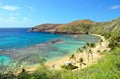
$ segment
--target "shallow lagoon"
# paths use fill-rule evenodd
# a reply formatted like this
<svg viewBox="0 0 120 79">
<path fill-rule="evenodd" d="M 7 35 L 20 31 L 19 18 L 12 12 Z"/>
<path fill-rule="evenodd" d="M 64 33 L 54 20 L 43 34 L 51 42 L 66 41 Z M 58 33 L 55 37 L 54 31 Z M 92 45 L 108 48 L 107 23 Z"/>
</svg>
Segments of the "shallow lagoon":
<svg viewBox="0 0 120 79">
<path fill-rule="evenodd" d="M 99 37 L 94 36 L 90 35 L 71 35 L 57 34 L 43 33 L 37 32 L 39 33 L 31 32 L 27 32 L 28 29 L 24 28 L 25 29 L 19 28 L 21 29 L 2 29 L 2 31 L 0 31 L 0 60 L 7 64 L 10 60 L 21 61 L 21 60 L 28 63 L 26 64 L 35 64 L 39 63 L 39 59 L 42 58 L 46 58 L 47 60 L 51 60 L 55 58 L 64 56 L 73 53 L 79 48 L 83 46 L 88 42 L 93 42 L 97 43 L 99 38 Z M 3 31 L 4 30 L 6 31 Z"/>
</svg>

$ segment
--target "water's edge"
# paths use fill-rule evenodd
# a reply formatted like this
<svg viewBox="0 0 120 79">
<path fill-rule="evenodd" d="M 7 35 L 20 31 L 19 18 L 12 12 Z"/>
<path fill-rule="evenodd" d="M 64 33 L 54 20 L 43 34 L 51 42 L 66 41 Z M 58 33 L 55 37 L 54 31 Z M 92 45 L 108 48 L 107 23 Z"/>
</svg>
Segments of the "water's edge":
<svg viewBox="0 0 120 79">
<path fill-rule="evenodd" d="M 16 48 L 13 48 L 13 49 L 0 49 L 0 60 L 5 62 L 4 63 L 9 63 L 12 60 L 13 61 L 27 62 L 28 65 L 33 65 L 33 64 L 36 64 L 39 63 L 39 61 L 41 58 L 44 58 L 47 59 L 48 61 L 50 61 L 60 57 L 66 56 L 71 54 L 74 53 L 79 48 L 85 45 L 87 42 L 94 42 L 97 43 L 99 39 L 100 38 L 92 35 L 74 35 L 72 34 L 72 35 L 60 35 L 60 36 L 57 36 L 57 34 L 51 35 L 51 34 L 47 34 L 47 36 L 49 36 L 49 38 L 52 38 L 51 40 L 45 41 L 43 43 L 37 43 L 31 46 L 25 47 L 24 48 L 17 48 L 17 49 Z M 41 36 L 41 37 L 45 37 L 46 39 L 47 37 L 45 37 L 46 35 L 43 34 L 43 36 L 41 36 L 42 34 L 39 35 L 39 33 L 36 34 L 36 33 L 33 33 L 34 34 L 30 33 L 30 34 L 32 37 L 29 38 L 33 38 L 33 37 L 37 39 L 34 40 L 34 39 L 32 39 L 32 41 L 30 42 L 31 43 L 32 41 L 34 41 L 38 39 L 38 42 L 39 42 L 39 39 L 41 39 L 40 41 L 42 40 L 42 38 L 39 38 Z M 23 35 L 23 32 L 22 32 L 16 35 L 18 35 L 21 34 L 21 39 L 23 37 L 22 35 Z M 28 33 L 26 34 L 26 32 L 25 33 L 26 35 L 29 35 Z M 39 35 L 39 37 L 34 35 Z M 55 36 L 55 38 L 52 37 L 52 36 Z M 18 36 L 16 36 L 17 38 Z M 12 40 L 14 40 L 13 38 Z M 14 34 L 13 34 L 14 37 Z M 47 40 L 45 39 L 45 40 Z M 23 43 L 24 44 L 24 42 Z M 1 64 L 3 64 L 1 63 Z M 21 33 L 22 33 L 22 34 Z M 50 35 L 50 36 L 49 35 Z M 15 39 L 16 40 L 16 39 Z M 5 64 L 4 65 L 5 65 Z"/>
</svg>

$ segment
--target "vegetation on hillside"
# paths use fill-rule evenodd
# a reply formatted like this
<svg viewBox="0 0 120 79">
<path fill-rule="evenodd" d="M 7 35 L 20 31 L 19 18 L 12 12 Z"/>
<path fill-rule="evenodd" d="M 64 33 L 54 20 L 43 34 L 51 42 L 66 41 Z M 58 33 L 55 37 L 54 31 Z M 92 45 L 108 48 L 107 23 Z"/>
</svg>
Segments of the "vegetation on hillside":
<svg viewBox="0 0 120 79">
<path fill-rule="evenodd" d="M 92 33 L 97 34 L 103 34 L 107 32 L 116 32 L 114 33 L 118 32 L 116 33 L 120 32 L 120 18 L 119 18 L 106 22 L 94 22 L 90 20 L 80 20 L 65 24 L 45 24 L 39 25 L 30 29 L 30 31 L 36 31 L 45 32 L 60 33 L 70 33 L 83 34 L 87 34 L 89 33 L 94 34 Z"/>
<path fill-rule="evenodd" d="M 66 69 L 64 70 L 54 70 L 50 69 L 43 63 L 47 60 L 43 59 L 41 59 L 40 63 L 41 63 L 39 67 L 36 71 L 31 73 L 26 71 L 23 67 L 22 72 L 16 75 L 11 71 L 8 72 L 3 74 L 4 73 L 0 73 L 0 79 L 120 79 L 120 32 L 120 18 L 117 19 L 109 22 L 101 23 L 97 23 L 93 24 L 93 26 L 90 25 L 89 27 L 91 28 L 87 29 L 88 28 L 88 24 L 84 24 L 85 26 L 84 27 L 80 26 L 80 30 L 77 25 L 77 27 L 73 28 L 73 26 L 68 27 L 70 28 L 65 27 L 65 31 L 66 29 L 69 30 L 74 31 L 78 30 L 79 32 L 82 28 L 83 33 L 84 32 L 100 34 L 104 36 L 109 42 L 109 43 L 108 47 L 112 50 L 108 51 L 100 52 L 100 53 L 105 56 L 101 58 L 97 63 L 93 64 L 90 66 L 86 68 L 82 69 L 82 65 L 84 65 L 88 63 L 84 63 L 84 59 L 82 58 L 81 58 L 77 61 L 80 65 L 80 69 L 79 69 L 75 71 L 71 71 L 75 68 L 77 68 L 77 67 L 71 64 L 67 67 L 64 66 L 62 67 Z M 86 46 L 82 47 L 84 48 L 82 49 L 78 48 L 77 52 L 83 52 L 83 49 L 88 49 L 87 50 L 88 59 L 89 59 L 89 55 L 93 56 L 92 55 L 92 51 L 90 49 L 96 46 L 92 43 L 91 44 L 87 43 Z M 76 60 L 74 55 L 71 55 L 70 59 Z M 75 30 L 71 30 L 71 29 L 74 29 Z M 101 39 L 100 44 L 102 41 Z M 83 28 L 86 27 L 86 31 L 85 28 Z M 98 51 L 100 51 L 99 49 Z M 78 28 L 76 29 L 75 28 Z"/>
<path fill-rule="evenodd" d="M 115 19 L 111 21 L 105 22 L 100 22 L 95 24 L 97 25 L 95 25 L 91 28 L 89 32 L 92 33 L 103 34 L 111 32 L 112 33 L 119 33 L 120 31 L 120 18 L 116 18 L 118 19 Z"/>
<path fill-rule="evenodd" d="M 13 78 L 18 79 L 119 79 L 120 77 L 120 46 L 119 48 L 120 44 L 120 34 L 117 34 L 115 37 L 114 33 L 113 33 L 112 33 L 107 34 L 107 33 L 103 35 L 107 38 L 105 39 L 110 41 L 110 45 L 109 43 L 111 50 L 109 51 L 105 51 L 101 53 L 105 56 L 104 57 L 100 59 L 97 63 L 93 64 L 90 66 L 86 68 L 82 69 L 82 63 L 83 65 L 85 64 L 83 59 L 81 57 L 78 62 L 80 63 L 80 68 L 81 66 L 80 70 L 72 71 L 71 68 L 77 68 L 76 66 L 70 65 L 70 66 L 66 68 L 65 66 L 62 67 L 68 69 L 66 70 L 53 70 L 48 68 L 50 67 L 48 67 L 43 63 L 45 62 L 43 58 L 41 61 L 42 63 L 40 65 L 38 69 L 34 72 L 30 73 L 24 70 L 26 69 L 23 68 L 20 74 L 16 75 L 14 75 L 12 71 L 7 73 L 2 74 L 1 72 L 0 77 L 0 79 L 15 79 Z M 86 46 L 94 47 L 94 44 L 90 43 L 92 44 L 86 44 Z M 74 55 L 70 55 L 72 56 L 69 58 L 73 58 L 75 59 Z M 82 51 L 80 50 L 82 49 L 78 49 L 78 52 Z M 108 37 L 109 35 L 109 39 Z"/>
</svg>

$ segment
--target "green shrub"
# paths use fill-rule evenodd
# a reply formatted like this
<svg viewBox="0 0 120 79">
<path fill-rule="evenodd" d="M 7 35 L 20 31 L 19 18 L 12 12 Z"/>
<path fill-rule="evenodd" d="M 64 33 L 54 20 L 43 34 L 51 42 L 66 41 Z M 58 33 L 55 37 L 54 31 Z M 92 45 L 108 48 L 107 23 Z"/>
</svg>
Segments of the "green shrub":
<svg viewBox="0 0 120 79">
<path fill-rule="evenodd" d="M 75 66 L 70 63 L 67 65 L 62 65 L 61 68 L 68 70 L 73 70 L 78 68 L 78 66 Z"/>
</svg>

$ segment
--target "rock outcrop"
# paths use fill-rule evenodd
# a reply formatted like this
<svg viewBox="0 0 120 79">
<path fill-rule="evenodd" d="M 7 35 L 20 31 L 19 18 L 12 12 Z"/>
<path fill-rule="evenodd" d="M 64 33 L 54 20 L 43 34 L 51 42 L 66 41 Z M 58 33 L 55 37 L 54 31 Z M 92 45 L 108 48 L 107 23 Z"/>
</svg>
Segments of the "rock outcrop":
<svg viewBox="0 0 120 79">
<path fill-rule="evenodd" d="M 43 25 L 39 25 L 34 27 L 28 30 L 31 32 L 46 32 L 55 33 L 56 30 L 58 26 L 63 25 L 61 24 L 41 24 Z"/>
</svg>

